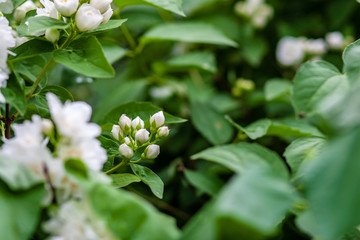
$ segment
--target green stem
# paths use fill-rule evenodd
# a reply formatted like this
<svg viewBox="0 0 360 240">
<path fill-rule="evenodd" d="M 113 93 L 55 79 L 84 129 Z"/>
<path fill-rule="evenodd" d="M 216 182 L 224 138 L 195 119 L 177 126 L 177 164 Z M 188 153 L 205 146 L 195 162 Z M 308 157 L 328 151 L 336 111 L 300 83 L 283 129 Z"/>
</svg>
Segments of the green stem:
<svg viewBox="0 0 360 240">
<path fill-rule="evenodd" d="M 127 41 L 132 49 L 135 50 L 137 46 L 135 39 L 133 37 L 130 32 L 124 24 L 123 23 L 120 27 Z"/>
<path fill-rule="evenodd" d="M 104 173 L 109 174 L 110 174 L 114 172 L 120 168 L 124 166 L 128 165 L 129 161 L 123 160 L 121 161 L 123 162 L 121 162 L 117 165 Z"/>
</svg>

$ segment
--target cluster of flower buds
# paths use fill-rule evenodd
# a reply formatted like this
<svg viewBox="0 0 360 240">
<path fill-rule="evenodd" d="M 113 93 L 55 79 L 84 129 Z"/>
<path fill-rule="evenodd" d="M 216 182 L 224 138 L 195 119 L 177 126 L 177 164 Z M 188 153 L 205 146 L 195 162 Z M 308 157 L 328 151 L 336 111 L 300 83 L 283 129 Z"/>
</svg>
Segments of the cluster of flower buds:
<svg viewBox="0 0 360 240">
<path fill-rule="evenodd" d="M 261 28 L 265 27 L 270 18 L 273 16 L 273 8 L 269 5 L 265 3 L 264 4 L 264 0 L 245 0 L 247 1 L 242 1 L 238 2 L 235 6 L 235 12 L 239 15 L 249 20 L 251 23 L 255 28 Z"/>
<path fill-rule="evenodd" d="M 124 114 L 120 117 L 118 125 L 113 125 L 111 133 L 114 139 L 115 139 L 121 143 L 119 147 L 119 152 L 122 157 L 128 160 L 131 160 L 138 149 L 142 149 L 146 147 L 141 155 L 141 159 L 155 159 L 159 155 L 160 151 L 160 146 L 155 144 L 158 140 L 163 138 L 169 135 L 169 130 L 167 126 L 164 126 L 165 118 L 163 112 L 159 111 L 150 117 L 150 131 L 145 128 L 145 124 L 143 120 L 138 116 L 133 120 Z"/>
</svg>

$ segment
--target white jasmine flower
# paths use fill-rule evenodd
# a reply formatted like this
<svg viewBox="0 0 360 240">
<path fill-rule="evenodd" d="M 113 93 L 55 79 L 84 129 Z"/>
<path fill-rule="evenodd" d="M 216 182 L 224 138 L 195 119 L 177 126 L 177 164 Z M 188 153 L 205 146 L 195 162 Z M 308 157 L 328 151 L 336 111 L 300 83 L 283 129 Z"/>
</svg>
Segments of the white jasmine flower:
<svg viewBox="0 0 360 240">
<path fill-rule="evenodd" d="M 54 128 L 54 126 L 51 120 L 47 119 L 42 119 L 41 124 L 42 132 L 47 135 L 50 135 Z"/>
<path fill-rule="evenodd" d="M 108 22 L 112 16 L 113 14 L 113 10 L 110 6 L 109 8 L 106 12 L 102 14 L 103 18 L 103 22 L 102 20 L 101 24 L 104 24 Z"/>
<path fill-rule="evenodd" d="M 144 122 L 138 115 L 131 123 L 131 127 L 133 131 L 139 130 L 143 128 L 144 128 Z"/>
<path fill-rule="evenodd" d="M 335 32 L 331 32 L 326 34 L 325 38 L 328 45 L 331 49 L 337 50 L 341 50 L 344 46 L 344 37 L 341 32 L 337 32 L 339 31 Z"/>
<path fill-rule="evenodd" d="M 164 127 L 160 127 L 157 132 L 157 136 L 160 138 L 163 138 L 168 136 L 169 134 L 169 128 L 166 126 L 162 126 Z"/>
<path fill-rule="evenodd" d="M 150 145 L 145 149 L 143 154 L 146 159 L 155 159 L 160 153 L 160 149 L 159 145 L 153 144 Z"/>
<path fill-rule="evenodd" d="M 106 224 L 103 220 L 96 216 L 89 206 L 86 202 L 80 202 L 70 201 L 61 205 L 56 215 L 44 224 L 43 227 L 45 231 L 51 234 L 50 240 L 96 240 L 103 239 L 112 240 L 116 239 L 112 233 L 108 229 Z"/>
<path fill-rule="evenodd" d="M 321 55 L 325 53 L 327 49 L 325 41 L 322 39 L 309 39 L 305 41 L 305 51 L 310 54 L 313 55 Z"/>
<path fill-rule="evenodd" d="M 132 123 L 131 119 L 124 114 L 122 114 L 119 120 L 119 125 L 122 130 L 124 133 L 125 134 L 129 134 L 131 130 L 131 127 Z"/>
<path fill-rule="evenodd" d="M 125 143 L 124 143 L 119 146 L 119 151 L 121 156 L 127 159 L 131 159 L 134 155 L 134 152 L 132 148 L 130 147 Z"/>
<path fill-rule="evenodd" d="M 12 13 L 14 7 L 13 4 L 12 0 L 0 0 L 0 12 L 2 12 L 6 14 L 8 14 Z"/>
<path fill-rule="evenodd" d="M 103 20 L 103 17 L 100 11 L 89 4 L 82 4 L 78 10 L 75 17 L 76 24 L 78 28 L 81 32 L 93 30 L 99 26 Z"/>
<path fill-rule="evenodd" d="M 121 130 L 119 125 L 113 125 L 111 132 L 112 135 L 114 139 L 118 140 L 119 141 L 120 139 L 120 135 L 122 139 L 123 137 L 123 135 L 122 130 Z"/>
<path fill-rule="evenodd" d="M 94 138 L 100 135 L 101 129 L 97 124 L 89 122 L 91 117 L 92 111 L 91 106 L 84 102 L 67 102 L 63 105 L 59 99 L 52 93 L 48 93 L 46 96 L 51 116 L 56 126 L 59 133 L 63 136 L 74 141 Z"/>
<path fill-rule="evenodd" d="M 285 66 L 295 66 L 301 63 L 303 60 L 305 56 L 305 52 L 304 45 L 305 39 L 301 38 L 287 37 L 285 37 L 280 40 L 278 44 L 276 53 L 277 59 L 279 63 Z"/>
<path fill-rule="evenodd" d="M 137 131 L 135 135 L 135 139 L 139 145 L 141 145 L 145 143 L 149 140 L 149 137 L 150 133 L 145 129 L 141 129 Z"/>
<path fill-rule="evenodd" d="M 17 22 L 21 22 L 25 17 L 27 12 L 31 11 L 36 9 L 36 5 L 30 0 L 28 0 L 17 8 L 16 9 L 14 13 L 14 17 Z"/>
<path fill-rule="evenodd" d="M 45 32 L 45 38 L 51 42 L 53 43 L 58 41 L 60 36 L 60 32 L 56 29 L 47 29 Z"/>
<path fill-rule="evenodd" d="M 55 5 L 52 1 L 48 0 L 40 0 L 41 4 L 45 7 L 43 8 L 38 8 L 36 12 L 37 12 L 37 16 L 46 16 L 57 19 L 58 17 L 58 12 L 55 7 Z"/>
<path fill-rule="evenodd" d="M 150 117 L 150 124 L 151 128 L 156 129 L 157 129 L 163 125 L 164 125 L 165 121 L 165 118 L 163 112 L 164 111 L 160 111 L 156 113 Z"/>
<path fill-rule="evenodd" d="M 107 10 L 108 11 L 109 7 L 110 9 L 111 7 L 112 0 L 90 0 L 90 5 L 97 9 L 102 13 L 100 14 L 104 14 Z"/>
<path fill-rule="evenodd" d="M 69 17 L 75 13 L 77 9 L 79 4 L 79 0 L 54 0 L 55 6 L 58 12 L 60 12 L 60 14 L 66 17 Z"/>
</svg>

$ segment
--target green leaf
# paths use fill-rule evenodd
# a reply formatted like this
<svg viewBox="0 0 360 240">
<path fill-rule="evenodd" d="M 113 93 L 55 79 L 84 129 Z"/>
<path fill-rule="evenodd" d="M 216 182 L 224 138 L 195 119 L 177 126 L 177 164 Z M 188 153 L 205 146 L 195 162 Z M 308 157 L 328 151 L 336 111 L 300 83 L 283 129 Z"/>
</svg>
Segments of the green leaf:
<svg viewBox="0 0 360 240">
<path fill-rule="evenodd" d="M 262 61 L 268 50 L 268 45 L 266 41 L 264 39 L 260 38 L 254 38 L 246 41 L 242 50 L 242 54 L 244 58 L 250 65 L 254 67 L 258 67 L 262 62 Z"/>
<path fill-rule="evenodd" d="M 1 91 L 3 94 L 5 98 L 7 103 L 12 107 L 19 111 L 19 112 L 22 116 L 25 112 L 26 104 L 25 99 L 25 95 L 24 91 L 19 82 L 13 74 L 12 74 L 8 80 L 7 82 L 7 86 L 6 88 L 2 88 Z"/>
<path fill-rule="evenodd" d="M 291 137 L 314 136 L 323 136 L 323 134 L 315 127 L 309 124 L 306 119 L 302 119 L 298 120 L 290 118 L 272 120 L 268 119 L 262 119 L 250 124 L 246 127 L 242 127 L 242 126 L 236 123 L 228 117 L 226 118 L 238 129 L 243 132 L 247 135 L 253 140 L 260 138 L 264 136 L 284 136 Z"/>
<path fill-rule="evenodd" d="M 292 84 L 288 80 L 280 79 L 271 79 L 267 81 L 266 82 L 264 88 L 265 97 L 267 101 L 271 101 L 279 99 L 285 96 L 287 96 L 291 94 L 292 90 Z"/>
<path fill-rule="evenodd" d="M 233 129 L 231 125 L 225 118 L 222 114 L 219 113 L 207 104 L 205 103 L 195 102 L 191 104 L 191 119 L 194 126 L 209 142 L 215 145 L 222 144 L 230 141 L 233 135 Z"/>
<path fill-rule="evenodd" d="M 25 24 L 28 26 L 27 29 L 26 35 L 30 35 L 38 33 L 44 31 L 48 29 L 65 29 L 69 27 L 71 23 L 66 23 L 63 21 L 55 19 L 50 17 L 42 16 L 36 16 L 32 17 L 29 17 L 27 20 L 28 24 Z"/>
<path fill-rule="evenodd" d="M 32 235 L 39 223 L 42 205 L 42 201 L 45 193 L 45 189 L 42 185 L 32 188 L 26 191 L 22 191 L 14 193 L 9 191 L 4 184 L 0 180 L 0 207 L 1 211 L 0 226 L 0 239 L 19 240 L 26 240 L 31 239 Z"/>
<path fill-rule="evenodd" d="M 105 31 L 111 30 L 120 27 L 125 21 L 126 23 L 127 19 L 118 19 L 114 20 L 110 20 L 106 23 L 90 31 L 84 33 L 89 34 L 94 34 L 101 33 Z"/>
<path fill-rule="evenodd" d="M 97 183 L 92 183 L 86 190 L 88 198 L 91 202 L 91 204 L 97 215 L 104 220 L 106 224 L 118 239 L 124 239 L 141 240 L 145 239 L 150 240 L 156 240 L 163 239 L 172 240 L 179 239 L 180 233 L 175 223 L 174 219 L 161 213 L 149 203 L 141 198 L 124 190 L 118 189 L 105 185 Z"/>
<path fill-rule="evenodd" d="M 118 8 L 122 9 L 126 6 L 135 5 L 149 5 L 161 8 L 162 9 L 170 11 L 177 14 L 181 16 L 185 16 L 185 15 L 182 10 L 182 0 L 114 0 L 114 2 Z"/>
<path fill-rule="evenodd" d="M 311 161 L 315 159 L 319 156 L 323 149 L 324 145 L 326 142 L 326 140 L 322 138 L 316 137 L 303 137 L 295 140 L 287 147 L 283 155 L 286 159 L 287 162 L 291 168 L 292 172 L 293 175 L 297 173 L 299 168 L 304 161 Z"/>
<path fill-rule="evenodd" d="M 298 71 L 294 79 L 294 84 L 292 100 L 297 114 L 302 113 L 310 115 L 316 113 L 319 104 L 327 97 L 332 94 L 337 93 L 343 93 L 347 91 L 349 87 L 349 84 L 346 76 L 340 74 L 338 70 L 334 66 L 329 63 L 322 61 L 316 62 L 308 62 L 302 65 Z"/>
<path fill-rule="evenodd" d="M 51 92 L 58 96 L 59 99 L 63 102 L 68 101 L 66 100 L 74 101 L 74 99 L 71 93 L 66 89 L 60 86 L 54 85 L 52 86 L 47 86 L 41 90 L 38 94 L 41 95 L 46 96 L 47 93 Z"/>
<path fill-rule="evenodd" d="M 159 176 L 155 174 L 152 170 L 146 167 L 140 165 L 134 164 L 130 164 L 130 166 L 135 175 L 141 179 L 144 183 L 148 185 L 155 196 L 161 199 L 163 197 L 164 185 L 164 184 Z"/>
<path fill-rule="evenodd" d="M 212 73 L 216 73 L 217 69 L 215 55 L 210 52 L 192 52 L 173 57 L 165 62 L 158 62 L 154 64 L 154 68 L 159 72 L 170 71 L 186 71 L 192 68 L 196 68 Z"/>
<path fill-rule="evenodd" d="M 0 156 L 0 179 L 5 182 L 12 191 L 18 191 L 30 189 L 30 188 L 43 182 L 39 177 L 34 174 L 24 165 L 7 157 Z"/>
<path fill-rule="evenodd" d="M 127 50 L 119 46 L 114 44 L 115 45 L 104 45 L 102 46 L 104 53 L 105 56 L 109 63 L 112 64 L 123 58 L 125 55 L 126 57 Z"/>
<path fill-rule="evenodd" d="M 360 143 L 360 129 L 357 128 L 347 134 L 336 139 L 324 148 L 320 157 L 315 161 L 311 161 L 304 168 L 305 195 L 309 203 L 309 211 L 314 221 L 313 227 L 316 234 L 314 237 L 319 239 L 336 240 L 360 224 L 360 196 L 358 193 L 360 178 L 359 170 L 360 168 L 360 148 L 358 147 Z"/>
<path fill-rule="evenodd" d="M 14 8 L 14 9 L 21 5 L 22 3 L 26 1 L 27 0 L 13 0 Z"/>
<path fill-rule="evenodd" d="M 53 50 L 54 50 L 53 44 L 50 43 L 50 42 L 37 39 L 32 39 L 11 50 L 12 52 L 16 54 L 15 56 L 11 55 L 9 55 L 9 60 L 13 62 L 18 61 L 25 59 L 34 57 L 39 55 L 39 54 L 51 52 Z"/>
<path fill-rule="evenodd" d="M 343 53 L 344 71 L 347 75 L 351 83 L 359 82 L 360 78 L 360 71 L 358 65 L 359 67 L 360 59 L 359 55 L 360 53 L 360 40 L 358 40 L 353 43 L 347 46 Z"/>
<path fill-rule="evenodd" d="M 23 77 L 28 81 L 33 82 L 31 83 L 35 82 L 39 75 L 42 71 L 47 62 L 47 61 L 44 57 L 40 55 L 31 58 L 27 58 L 21 61 L 18 61 L 14 63 L 14 70 L 15 74 L 19 75 L 19 74 Z M 42 83 L 47 82 L 47 75 L 45 75 L 42 81 Z"/>
<path fill-rule="evenodd" d="M 251 168 L 242 174 L 235 177 L 226 185 L 217 198 L 200 210 L 190 222 L 185 226 L 184 231 L 183 239 L 205 239 L 209 240 L 224 239 L 245 239 L 250 240 L 267 239 L 271 236 L 275 235 L 279 228 L 280 223 L 285 217 L 295 200 L 294 191 L 291 185 L 286 181 L 275 171 L 265 168 Z"/>
<path fill-rule="evenodd" d="M 221 188 L 224 184 L 222 181 L 217 178 L 204 173 L 198 171 L 194 171 L 187 169 L 184 170 L 184 175 L 186 178 L 190 183 L 192 185 L 201 191 L 202 191 L 212 196 L 215 196 L 219 192 Z"/>
<path fill-rule="evenodd" d="M 240 173 L 244 173 L 249 169 L 253 167 L 258 167 L 267 166 L 271 168 L 280 176 L 284 177 L 284 178 L 288 177 L 288 171 L 282 159 L 274 152 L 262 146 L 255 143 L 239 143 L 237 144 L 228 145 L 212 147 L 205 150 L 192 156 L 191 155 L 191 159 L 202 159 L 220 164 L 230 169 L 235 172 Z"/>
<path fill-rule="evenodd" d="M 114 76 L 114 70 L 105 57 L 101 46 L 97 39 L 93 35 L 92 37 L 84 38 L 79 39 L 71 43 L 68 49 L 58 49 L 53 52 L 53 57 L 56 62 L 64 65 L 78 73 L 91 77 L 100 78 L 109 78 Z"/>
<path fill-rule="evenodd" d="M 152 115 L 159 111 L 163 110 L 162 109 L 154 106 L 150 103 L 148 102 L 131 102 L 129 103 L 123 104 L 112 110 L 107 114 L 105 116 L 103 122 L 107 122 L 116 123 L 118 122 L 121 115 L 125 114 L 132 119 L 136 118 L 138 116 L 144 121 L 148 121 Z M 165 112 L 164 111 L 165 120 L 165 124 L 181 123 L 186 122 L 186 120 L 172 115 Z"/>
<path fill-rule="evenodd" d="M 227 37 L 223 33 L 213 26 L 209 24 L 203 23 L 197 23 L 187 22 L 185 23 L 167 23 L 154 27 L 144 34 L 140 40 L 140 44 L 144 45 L 149 42 L 158 41 L 175 41 L 195 43 L 224 45 L 227 46 L 237 47 L 237 43 Z"/>
<path fill-rule="evenodd" d="M 77 177 L 84 178 L 86 179 L 88 176 L 88 171 L 87 167 L 84 162 L 78 159 L 70 159 L 66 160 L 64 165 L 67 172 Z"/>
<path fill-rule="evenodd" d="M 140 178 L 132 174 L 126 173 L 122 173 L 124 174 L 111 174 L 110 177 L 111 177 L 113 181 L 113 185 L 114 185 L 119 188 L 125 187 L 126 186 L 132 183 L 136 182 L 140 182 L 141 180 Z"/>
</svg>

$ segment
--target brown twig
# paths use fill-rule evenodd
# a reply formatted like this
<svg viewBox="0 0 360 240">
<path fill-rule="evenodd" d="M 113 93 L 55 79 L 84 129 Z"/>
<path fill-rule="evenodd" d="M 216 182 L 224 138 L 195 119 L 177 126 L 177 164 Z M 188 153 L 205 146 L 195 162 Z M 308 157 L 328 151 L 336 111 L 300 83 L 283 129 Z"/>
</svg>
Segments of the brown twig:
<svg viewBox="0 0 360 240">
<path fill-rule="evenodd" d="M 15 116 L 10 116 L 10 107 L 8 103 L 7 102 L 5 106 L 6 108 L 5 117 L 1 117 L 0 120 L 5 123 L 5 135 L 6 139 L 10 139 L 11 135 L 11 123 L 15 120 Z"/>
</svg>

